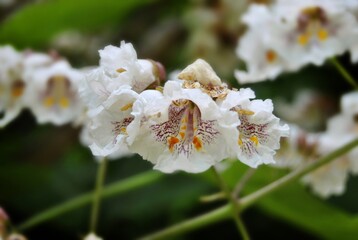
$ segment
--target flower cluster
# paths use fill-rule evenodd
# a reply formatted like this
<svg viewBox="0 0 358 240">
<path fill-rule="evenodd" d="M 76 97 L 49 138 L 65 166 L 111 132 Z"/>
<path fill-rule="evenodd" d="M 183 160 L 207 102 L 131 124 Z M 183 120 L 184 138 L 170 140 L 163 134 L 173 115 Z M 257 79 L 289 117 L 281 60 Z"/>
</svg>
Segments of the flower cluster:
<svg viewBox="0 0 358 240">
<path fill-rule="evenodd" d="M 318 158 L 326 155 L 338 148 L 358 137 L 358 125 L 357 121 L 358 107 L 358 92 L 352 92 L 343 96 L 341 102 L 341 112 L 328 120 L 327 128 L 325 132 L 317 133 L 310 133 L 303 130 L 296 126 L 290 126 L 291 134 L 289 139 L 283 143 L 277 159 L 279 167 L 288 167 L 294 169 L 300 167 L 304 164 L 317 160 Z M 356 175 L 358 172 L 358 151 L 356 149 L 323 166 L 307 175 L 301 180 L 306 184 L 310 186 L 315 193 L 322 197 L 328 197 L 332 195 L 341 195 L 345 190 L 345 186 L 348 179 L 349 173 Z"/>
<path fill-rule="evenodd" d="M 77 119 L 83 111 L 83 105 L 80 100 L 77 91 L 79 82 L 83 76 L 83 72 L 75 69 L 65 60 L 60 58 L 54 54 L 50 55 L 26 51 L 19 52 L 9 46 L 0 47 L 0 111 L 4 114 L 0 121 L 0 126 L 3 127 L 19 115 L 22 109 L 27 108 L 33 113 L 39 123 L 52 123 L 58 125 L 68 123 Z"/>
<path fill-rule="evenodd" d="M 351 59 L 354 63 L 358 61 L 358 45 L 356 40 L 358 37 L 358 6 L 357 1 L 350 1 L 328 0 L 324 1 L 316 0 L 303 0 L 299 1 L 289 0 L 278 0 L 273 4 L 268 6 L 255 4 L 251 5 L 246 14 L 243 15 L 242 20 L 248 27 L 247 33 L 241 38 L 237 50 L 237 55 L 247 64 L 247 71 L 239 70 L 235 72 L 236 77 L 240 83 L 256 82 L 268 79 L 273 79 L 283 72 L 295 71 L 307 64 L 322 65 L 326 59 L 343 53 L 346 51 L 351 51 Z"/>
<path fill-rule="evenodd" d="M 88 120 L 87 129 L 89 138 L 92 143 L 90 147 L 94 155 L 105 156 L 116 154 L 138 153 L 145 159 L 155 164 L 154 168 L 164 172 L 172 172 L 178 170 L 183 170 L 189 172 L 201 172 L 228 157 L 237 157 L 243 162 L 251 167 L 255 167 L 263 163 L 274 163 L 273 156 L 278 148 L 280 138 L 288 135 L 288 126 L 279 124 L 279 119 L 272 114 L 273 108 L 271 100 L 252 100 L 256 97 L 251 89 L 232 90 L 219 78 L 208 63 L 200 59 L 195 62 L 180 72 L 176 79 L 166 81 L 164 87 L 158 86 L 164 78 L 163 67 L 158 63 L 151 60 L 138 59 L 132 44 L 122 42 L 120 47 L 109 46 L 100 51 L 100 66 L 86 76 L 85 81 L 80 90 L 82 96 L 88 107 Z"/>
</svg>

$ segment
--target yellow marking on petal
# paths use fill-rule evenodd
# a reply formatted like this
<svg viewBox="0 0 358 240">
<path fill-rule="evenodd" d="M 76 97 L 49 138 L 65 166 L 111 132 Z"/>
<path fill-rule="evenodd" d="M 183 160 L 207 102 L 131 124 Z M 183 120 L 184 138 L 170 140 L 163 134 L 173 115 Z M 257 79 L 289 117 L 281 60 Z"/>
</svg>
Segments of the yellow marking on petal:
<svg viewBox="0 0 358 240">
<path fill-rule="evenodd" d="M 167 141 L 168 141 L 170 153 L 171 152 L 175 151 L 174 150 L 175 143 L 176 144 L 180 142 L 181 141 L 177 138 L 175 137 L 168 137 Z"/>
<path fill-rule="evenodd" d="M 187 126 L 186 125 L 182 125 L 181 128 L 181 130 L 186 130 L 187 128 Z"/>
<path fill-rule="evenodd" d="M 173 100 L 172 103 L 176 106 L 184 106 L 188 104 L 189 102 L 189 100 L 184 99 L 180 99 L 178 100 Z"/>
<path fill-rule="evenodd" d="M 121 133 L 126 134 L 127 134 L 126 128 L 124 127 L 123 127 L 120 129 Z"/>
<path fill-rule="evenodd" d="M 18 87 L 20 88 L 13 88 L 11 91 L 11 93 L 12 97 L 17 98 L 21 96 L 22 96 L 23 92 L 24 92 L 24 88 L 22 87 L 23 88 Z"/>
<path fill-rule="evenodd" d="M 129 103 L 127 104 L 121 108 L 120 109 L 121 111 L 125 111 L 133 107 L 133 103 Z"/>
<path fill-rule="evenodd" d="M 308 7 L 302 10 L 302 12 L 303 14 L 311 16 L 316 15 L 320 8 L 318 7 Z"/>
<path fill-rule="evenodd" d="M 192 141 L 196 150 L 198 151 L 202 150 L 203 145 L 201 140 L 196 136 L 194 136 L 193 141 Z"/>
<path fill-rule="evenodd" d="M 185 135 L 185 133 L 183 132 L 179 132 L 180 137 L 183 139 L 184 139 Z"/>
<path fill-rule="evenodd" d="M 25 88 L 25 84 L 21 81 L 16 81 L 12 84 L 11 89 L 11 93 L 12 97 L 17 98 L 23 95 L 24 90 Z"/>
<path fill-rule="evenodd" d="M 68 108 L 70 103 L 69 104 L 69 99 L 65 97 L 62 97 L 59 102 L 59 105 L 63 108 Z"/>
<path fill-rule="evenodd" d="M 257 146 L 259 142 L 258 143 L 258 138 L 255 136 L 251 136 L 250 138 L 250 142 L 251 141 Z"/>
<path fill-rule="evenodd" d="M 242 115 L 252 115 L 256 112 L 254 112 L 250 110 L 247 110 L 241 109 L 236 111 L 238 112 L 238 113 Z"/>
<path fill-rule="evenodd" d="M 43 103 L 45 106 L 46 107 L 50 107 L 54 105 L 54 99 L 52 97 L 48 97 L 44 99 Z"/>
<path fill-rule="evenodd" d="M 328 36 L 328 32 L 324 29 L 323 28 L 321 29 L 317 32 L 317 36 L 320 41 L 324 41 L 327 40 Z"/>
<path fill-rule="evenodd" d="M 126 72 L 126 69 L 122 68 L 118 68 L 116 71 L 116 72 L 121 73 Z"/>
<path fill-rule="evenodd" d="M 158 86 L 154 89 L 156 90 L 162 93 L 163 93 L 164 89 L 162 86 Z"/>
<path fill-rule="evenodd" d="M 307 44 L 309 40 L 310 36 L 307 32 L 306 34 L 303 34 L 299 35 L 299 36 L 297 40 L 299 44 L 303 46 L 307 45 Z"/>
<path fill-rule="evenodd" d="M 242 142 L 241 136 L 239 136 L 238 141 L 238 145 L 241 146 L 243 145 L 243 140 Z"/>
<path fill-rule="evenodd" d="M 266 51 L 266 60 L 270 63 L 276 62 L 274 61 L 277 59 L 277 55 L 275 51 L 271 50 L 267 50 L 269 51 Z"/>
</svg>

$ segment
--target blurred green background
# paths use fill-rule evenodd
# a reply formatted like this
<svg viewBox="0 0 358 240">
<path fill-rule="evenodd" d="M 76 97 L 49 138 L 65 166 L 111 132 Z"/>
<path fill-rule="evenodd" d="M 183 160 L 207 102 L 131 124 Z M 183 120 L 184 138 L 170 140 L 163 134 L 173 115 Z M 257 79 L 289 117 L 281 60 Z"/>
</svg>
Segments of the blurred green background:
<svg viewBox="0 0 358 240">
<path fill-rule="evenodd" d="M 28 48 L 44 52 L 55 50 L 68 59 L 76 67 L 98 65 L 98 50 L 109 44 L 118 45 L 121 40 L 132 42 L 140 58 L 149 58 L 162 62 L 168 72 L 185 67 L 198 57 L 203 57 L 211 63 L 221 77 L 235 87 L 239 87 L 233 77 L 233 71 L 241 65 L 234 55 L 237 39 L 244 30 L 238 21 L 240 13 L 245 10 L 248 1 L 236 5 L 235 1 L 201 0 L 170 1 L 160 0 L 104 0 L 100 1 L 88 0 L 43 0 L 39 1 L 15 1 L 9 5 L 0 6 L 0 43 L 12 45 L 21 51 Z M 7 210 L 15 226 L 39 212 L 93 189 L 97 165 L 88 149 L 79 143 L 79 129 L 69 126 L 37 125 L 30 113 L 25 110 L 18 118 L 0 132 L 0 205 Z M 243 218 L 253 239 L 357 239 L 358 233 L 358 178 L 350 177 L 345 195 L 324 200 L 312 195 L 308 189 L 297 183 L 264 198 L 243 214 Z M 134 239 L 220 206 L 226 202 L 202 203 L 198 200 L 201 196 L 217 192 L 218 188 L 209 173 L 195 175 L 182 173 L 167 175 L 144 187 L 104 200 L 99 222 L 98 234 L 105 239 Z M 339 96 L 351 89 L 331 65 L 327 64 L 321 68 L 309 66 L 297 73 L 281 75 L 276 81 L 247 85 L 255 90 L 258 98 L 284 99 L 292 101 L 296 93 L 303 89 L 314 89 L 330 99 L 334 103 L 328 114 L 334 114 L 338 109 Z M 81 239 L 88 231 L 90 207 L 86 206 L 30 229 L 24 232 L 29 239 Z M 151 164 L 137 156 L 110 162 L 106 183 L 111 183 L 145 171 L 153 171 Z M 177 239 L 238 239 L 233 221 L 228 220 L 181 236 Z M 261 166 L 244 190 L 245 195 L 284 175 L 286 171 Z M 225 173 L 225 177 L 232 187 L 248 168 L 236 161 Z M 358 76 L 358 68 L 349 64 L 349 58 L 346 54 L 339 59 L 354 76 Z M 218 18 L 211 26 L 209 12 L 218 13 Z M 222 4 L 234 4 L 237 8 L 227 9 Z M 212 36 L 214 44 L 203 41 Z M 316 130 L 325 129 L 322 123 Z"/>
</svg>

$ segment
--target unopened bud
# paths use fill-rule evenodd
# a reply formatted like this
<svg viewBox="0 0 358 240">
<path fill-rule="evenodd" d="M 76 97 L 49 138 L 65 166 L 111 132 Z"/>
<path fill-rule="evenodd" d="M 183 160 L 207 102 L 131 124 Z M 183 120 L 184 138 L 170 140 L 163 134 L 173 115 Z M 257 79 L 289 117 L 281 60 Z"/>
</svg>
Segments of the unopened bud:
<svg viewBox="0 0 358 240">
<path fill-rule="evenodd" d="M 164 66 L 159 62 L 152 60 L 149 59 L 148 61 L 150 61 L 152 65 L 152 71 L 155 78 L 154 82 L 149 85 L 146 89 L 156 89 L 157 87 L 161 85 L 161 83 L 165 81 L 166 79 L 166 72 Z"/>
<path fill-rule="evenodd" d="M 179 79 L 183 80 L 192 81 L 196 81 L 200 83 L 205 86 L 218 86 L 222 84 L 221 80 L 220 79 L 212 68 L 205 60 L 201 59 L 197 59 L 195 62 L 185 68 L 178 76 Z"/>
</svg>

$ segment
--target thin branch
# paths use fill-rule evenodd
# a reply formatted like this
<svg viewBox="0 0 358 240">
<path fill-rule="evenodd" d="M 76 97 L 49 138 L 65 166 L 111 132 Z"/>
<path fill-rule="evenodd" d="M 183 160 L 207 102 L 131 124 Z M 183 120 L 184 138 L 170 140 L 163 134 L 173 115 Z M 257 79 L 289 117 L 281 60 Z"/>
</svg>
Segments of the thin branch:
<svg viewBox="0 0 358 240">
<path fill-rule="evenodd" d="M 104 157 L 99 163 L 97 175 L 95 187 L 95 192 L 94 192 L 92 205 L 90 223 L 90 232 L 95 233 L 96 231 L 98 220 L 99 211 L 100 207 L 101 197 L 103 186 L 106 174 L 107 162 L 107 158 Z"/>
<path fill-rule="evenodd" d="M 228 201 L 231 206 L 231 210 L 232 216 L 236 224 L 238 230 L 244 240 L 249 240 L 250 238 L 247 230 L 242 220 L 239 215 L 240 210 L 239 212 L 240 207 L 238 202 L 235 199 L 233 195 L 220 174 L 215 167 L 214 165 L 211 169 L 218 181 L 221 189 L 225 194 Z"/>
<path fill-rule="evenodd" d="M 344 67 L 337 59 L 333 57 L 333 58 L 330 59 L 330 62 L 333 64 L 343 77 L 353 88 L 358 89 L 358 84 L 354 79 L 352 76 Z"/>
<path fill-rule="evenodd" d="M 23 231 L 29 229 L 47 221 L 51 220 L 64 214 L 71 211 L 78 209 L 91 203 L 94 196 L 94 192 L 90 192 L 71 199 L 58 205 L 57 205 L 35 215 L 18 226 L 18 231 Z M 165 175 L 152 171 L 148 171 L 150 172 L 141 173 L 123 180 L 118 181 L 107 186 L 103 190 L 101 194 L 102 198 L 107 198 L 121 194 L 153 183 L 161 178 Z"/>
<path fill-rule="evenodd" d="M 337 149 L 328 155 L 306 165 L 296 170 L 277 180 L 253 193 L 239 200 L 240 211 L 242 211 L 256 202 L 260 199 L 290 184 L 294 182 L 306 174 L 317 169 L 322 166 L 332 161 L 348 152 L 358 145 L 358 139 L 356 139 L 351 142 Z M 145 236 L 139 239 L 145 240 L 149 240 L 170 239 L 171 237 L 186 233 L 223 220 L 229 218 L 231 213 L 231 206 L 228 204 L 202 215 L 191 219 L 190 219 L 167 228 L 149 235 Z"/>
</svg>

